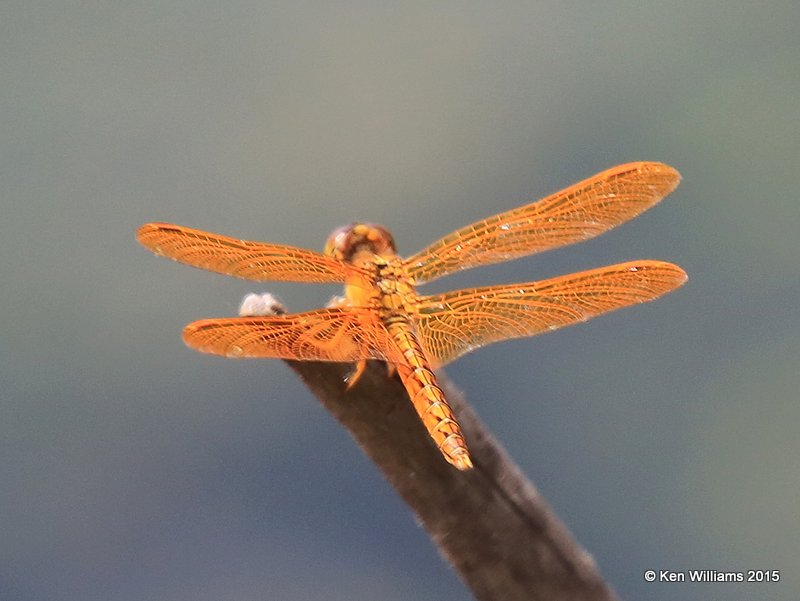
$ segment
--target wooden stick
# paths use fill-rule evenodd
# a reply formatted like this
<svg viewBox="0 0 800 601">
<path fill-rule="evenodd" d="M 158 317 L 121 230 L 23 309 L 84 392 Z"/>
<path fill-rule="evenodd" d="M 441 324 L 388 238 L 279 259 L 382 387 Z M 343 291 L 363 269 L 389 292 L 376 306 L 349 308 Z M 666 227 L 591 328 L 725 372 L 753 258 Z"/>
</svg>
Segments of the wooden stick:
<svg viewBox="0 0 800 601">
<path fill-rule="evenodd" d="M 372 362 L 352 390 L 346 390 L 345 378 L 353 367 L 346 364 L 289 361 L 291 365 L 321 402 L 348 431 L 417 515 L 442 554 L 452 565 L 476 597 L 482 601 L 542 600 L 547 601 L 610 601 L 618 598 L 600 576 L 592 557 L 576 543 L 565 527 L 547 506 L 539 494 L 481 423 L 460 393 L 440 373 L 440 381 L 464 431 L 476 468 L 462 472 L 445 462 L 424 429 L 398 379 L 389 377 L 383 363 Z"/>
</svg>

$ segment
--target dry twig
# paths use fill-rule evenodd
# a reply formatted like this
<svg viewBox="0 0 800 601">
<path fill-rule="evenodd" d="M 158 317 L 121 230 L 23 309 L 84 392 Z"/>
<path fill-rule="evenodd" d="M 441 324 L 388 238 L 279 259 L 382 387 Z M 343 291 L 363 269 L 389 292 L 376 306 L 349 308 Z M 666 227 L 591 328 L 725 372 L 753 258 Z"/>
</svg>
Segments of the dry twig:
<svg viewBox="0 0 800 601">
<path fill-rule="evenodd" d="M 385 365 L 372 362 L 357 385 L 348 391 L 344 381 L 352 366 L 338 363 L 288 362 L 325 406 L 348 431 L 417 515 L 444 557 L 450 562 L 478 599 L 484 601 L 546 600 L 551 601 L 609 601 L 617 598 L 602 579 L 591 556 L 578 545 L 564 526 L 547 506 L 537 491 L 480 422 L 461 394 L 443 376 L 440 381 L 465 433 L 475 465 L 473 470 L 461 472 L 446 463 L 425 431 L 398 379 L 388 378 Z"/>
</svg>

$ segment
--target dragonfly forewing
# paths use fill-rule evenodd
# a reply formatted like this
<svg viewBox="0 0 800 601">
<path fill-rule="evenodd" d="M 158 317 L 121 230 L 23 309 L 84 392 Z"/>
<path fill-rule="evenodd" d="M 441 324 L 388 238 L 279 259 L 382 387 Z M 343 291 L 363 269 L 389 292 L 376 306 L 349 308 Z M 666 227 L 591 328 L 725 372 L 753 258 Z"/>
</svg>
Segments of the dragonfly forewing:
<svg viewBox="0 0 800 601">
<path fill-rule="evenodd" d="M 662 163 L 640 162 L 614 167 L 552 195 L 530 204 L 493 216 L 455 231 L 405 260 L 407 271 L 419 283 L 428 282 L 456 271 L 508 260 L 589 239 L 635 217 L 658 202 L 680 183 L 680 175 L 676 170 Z"/>
<path fill-rule="evenodd" d="M 195 267 L 227 275 L 255 281 L 288 281 L 322 283 L 342 283 L 350 276 L 362 272 L 356 266 L 316 252 L 291 246 L 241 240 L 177 225 L 162 223 L 150 223 L 142 226 L 137 233 L 137 240 L 154 253 Z"/>
</svg>

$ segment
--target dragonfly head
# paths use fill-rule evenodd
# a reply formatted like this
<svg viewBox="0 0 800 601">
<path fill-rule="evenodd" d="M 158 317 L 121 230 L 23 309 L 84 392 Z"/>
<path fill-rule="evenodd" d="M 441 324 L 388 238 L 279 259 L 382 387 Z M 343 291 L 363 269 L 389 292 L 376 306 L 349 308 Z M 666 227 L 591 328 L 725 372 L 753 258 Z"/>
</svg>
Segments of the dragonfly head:
<svg viewBox="0 0 800 601">
<path fill-rule="evenodd" d="M 387 229 L 375 224 L 365 224 L 359 223 L 341 227 L 334 230 L 327 240 L 324 251 L 325 254 L 342 260 L 349 261 L 359 252 L 366 251 L 381 256 L 393 256 L 397 253 L 393 237 Z"/>
</svg>

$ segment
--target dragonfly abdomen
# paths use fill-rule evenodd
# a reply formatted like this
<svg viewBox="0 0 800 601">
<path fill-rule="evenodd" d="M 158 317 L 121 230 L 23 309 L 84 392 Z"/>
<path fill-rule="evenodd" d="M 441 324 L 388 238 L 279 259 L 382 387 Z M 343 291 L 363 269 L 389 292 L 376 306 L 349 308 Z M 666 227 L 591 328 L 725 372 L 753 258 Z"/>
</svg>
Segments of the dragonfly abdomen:
<svg viewBox="0 0 800 601">
<path fill-rule="evenodd" d="M 414 407 L 431 437 L 447 461 L 459 469 L 464 470 L 472 468 L 472 463 L 460 427 L 438 384 L 410 323 L 401 316 L 387 320 L 387 329 L 404 357 L 405 362 L 396 364 L 396 368 L 407 391 Z"/>
</svg>

